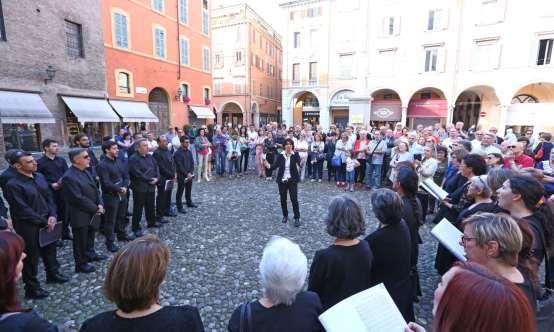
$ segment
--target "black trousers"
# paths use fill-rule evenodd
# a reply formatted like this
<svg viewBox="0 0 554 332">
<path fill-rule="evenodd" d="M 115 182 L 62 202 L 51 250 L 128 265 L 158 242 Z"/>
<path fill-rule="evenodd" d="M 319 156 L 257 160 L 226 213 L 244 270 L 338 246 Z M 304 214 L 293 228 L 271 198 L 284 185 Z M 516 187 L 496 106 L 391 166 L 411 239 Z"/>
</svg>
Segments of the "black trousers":
<svg viewBox="0 0 554 332">
<path fill-rule="evenodd" d="M 239 161 L 239 171 L 242 172 L 246 172 L 248 167 L 248 161 L 250 152 L 249 148 L 245 148 L 247 149 L 241 150 L 241 155 Z"/>
<path fill-rule="evenodd" d="M 185 194 L 185 198 L 187 207 L 192 205 L 191 193 L 193 180 L 185 181 L 185 177 L 177 176 L 177 181 L 176 204 L 176 205 L 178 209 L 182 209 L 183 207 L 182 196 L 183 198 L 183 191 Z"/>
<path fill-rule="evenodd" d="M 299 206 L 298 199 L 298 191 L 297 182 L 288 182 L 285 183 L 279 182 L 278 183 L 280 198 L 282 213 L 284 217 L 288 217 L 287 198 L 287 191 L 289 193 L 293 208 L 294 218 L 300 218 Z"/>
<path fill-rule="evenodd" d="M 95 254 L 94 248 L 95 234 L 95 228 L 89 225 L 81 227 L 72 228 L 73 234 L 73 253 L 76 265 L 78 266 L 82 264 L 88 263 Z"/>
<path fill-rule="evenodd" d="M 57 208 L 57 212 L 58 220 L 63 222 L 62 223 L 62 235 L 65 236 L 69 235 L 69 224 L 65 217 L 65 203 L 64 198 L 62 194 L 62 190 L 55 190 L 57 191 L 52 191 L 53 193 L 54 200 Z"/>
<path fill-rule="evenodd" d="M 171 198 L 172 190 L 167 190 L 169 191 L 164 190 L 165 188 L 165 180 L 163 181 L 159 181 L 163 184 L 157 186 L 156 205 L 156 217 L 158 218 L 162 218 L 169 213 L 170 203 Z"/>
<path fill-rule="evenodd" d="M 360 164 L 360 166 L 356 168 L 355 169 L 355 182 L 363 184 L 364 182 L 366 167 L 366 159 L 357 159 Z"/>
<path fill-rule="evenodd" d="M 106 212 L 104 215 L 104 226 L 103 228 L 106 239 L 106 244 L 115 242 L 115 234 L 121 236 L 126 234 L 126 229 L 127 221 L 126 217 L 127 207 L 128 204 L 126 195 L 103 195 L 104 206 Z"/>
<path fill-rule="evenodd" d="M 145 212 L 146 220 L 148 225 L 154 225 L 156 221 L 155 200 L 155 191 L 147 192 L 138 192 L 134 190 L 133 193 L 133 204 L 132 227 L 132 231 L 135 232 L 141 229 L 140 223 L 142 216 L 143 209 Z"/>
<path fill-rule="evenodd" d="M 30 291 L 35 290 L 41 286 L 37 278 L 38 271 L 39 257 L 41 258 L 44 264 L 47 275 L 51 275 L 57 272 L 59 268 L 59 264 L 56 258 L 56 245 L 53 243 L 44 247 L 40 248 L 38 239 L 39 237 L 39 227 L 34 226 L 26 227 L 22 229 L 16 226 L 16 231 L 25 241 L 25 252 L 27 256 L 23 261 L 23 265 L 22 278 L 25 285 L 25 289 Z M 13 223 L 17 223 L 15 219 Z"/>
<path fill-rule="evenodd" d="M 266 158 L 267 162 L 271 164 L 273 163 L 275 158 L 275 154 L 272 152 L 270 152 L 266 154 Z M 273 171 L 267 168 L 265 170 L 266 177 L 271 177 L 273 172 Z"/>
</svg>

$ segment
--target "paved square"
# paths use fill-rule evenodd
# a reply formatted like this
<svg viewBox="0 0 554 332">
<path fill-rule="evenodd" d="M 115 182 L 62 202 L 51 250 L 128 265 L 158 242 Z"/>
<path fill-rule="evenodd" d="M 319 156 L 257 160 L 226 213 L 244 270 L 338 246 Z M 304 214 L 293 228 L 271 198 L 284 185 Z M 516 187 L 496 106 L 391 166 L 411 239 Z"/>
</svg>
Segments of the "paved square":
<svg viewBox="0 0 554 332">
<path fill-rule="evenodd" d="M 343 189 L 336 188 L 333 182 L 314 183 L 306 182 L 299 185 L 299 195 L 300 209 L 303 225 L 298 229 L 289 224 L 282 224 L 277 184 L 251 175 L 235 179 L 214 179 L 209 182 L 193 183 L 193 201 L 200 205 L 195 209 L 188 209 L 186 214 L 171 219 L 162 229 L 146 231 L 156 234 L 169 245 L 171 253 L 170 263 L 167 276 L 161 290 L 161 304 L 166 305 L 190 304 L 199 308 L 206 331 L 226 331 L 228 320 L 235 307 L 244 301 L 261 297 L 258 279 L 258 263 L 265 245 L 272 235 L 284 236 L 298 243 L 311 262 L 315 251 L 328 246 L 333 239 L 325 233 L 324 224 L 328 203 L 333 196 L 344 193 Z M 113 309 L 113 305 L 105 300 L 100 291 L 108 262 L 93 263 L 99 268 L 93 274 L 74 274 L 74 266 L 70 242 L 66 242 L 65 247 L 58 252 L 62 273 L 71 276 L 71 281 L 63 285 L 42 284 L 51 294 L 48 299 L 37 301 L 26 301 L 23 305 L 35 307 L 41 315 L 57 324 L 63 331 L 76 331 L 84 320 L 102 311 Z M 433 266 L 437 242 L 429 236 L 429 228 L 426 224 L 421 230 L 424 244 L 420 248 L 419 270 L 424 296 L 416 307 L 416 316 L 423 325 L 428 325 L 431 320 L 431 313 L 433 294 L 438 278 Z M 351 194 L 360 201 L 365 209 L 367 226 L 366 235 L 376 229 L 377 223 L 369 206 L 369 191 L 357 191 Z M 102 236 L 97 236 L 96 249 L 107 254 Z M 39 278 L 42 283 L 45 279 L 43 269 L 41 268 Z"/>
</svg>

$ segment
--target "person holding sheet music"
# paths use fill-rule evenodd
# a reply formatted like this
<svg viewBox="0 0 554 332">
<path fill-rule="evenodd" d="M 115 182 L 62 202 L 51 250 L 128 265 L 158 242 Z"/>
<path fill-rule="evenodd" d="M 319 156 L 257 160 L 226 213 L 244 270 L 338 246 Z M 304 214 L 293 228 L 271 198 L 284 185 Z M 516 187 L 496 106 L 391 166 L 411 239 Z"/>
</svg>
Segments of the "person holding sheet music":
<svg viewBox="0 0 554 332">
<path fill-rule="evenodd" d="M 407 224 L 402 218 L 402 198 L 392 190 L 383 188 L 374 192 L 371 197 L 371 202 L 374 214 L 380 223 L 378 229 L 369 235 L 365 239 L 369 244 L 374 257 L 371 269 L 371 286 L 383 283 L 406 321 L 414 321 L 414 315 L 413 306 L 414 292 L 411 273 L 412 268 L 411 257 L 412 248 L 410 230 Z"/>
<path fill-rule="evenodd" d="M 160 178 L 157 184 L 156 209 L 156 221 L 161 224 L 169 222 L 162 217 L 169 216 L 170 204 L 173 184 L 170 184 L 168 189 L 168 181 L 174 182 L 176 173 L 175 163 L 173 159 L 173 154 L 168 147 L 168 139 L 163 135 L 158 138 L 158 148 L 154 151 L 153 156 L 158 166 L 159 170 Z"/>
<path fill-rule="evenodd" d="M 130 181 L 126 165 L 122 157 L 119 157 L 119 148 L 117 143 L 111 140 L 103 142 L 102 149 L 104 154 L 101 158 L 97 168 L 97 172 L 100 179 L 103 200 L 106 211 L 104 221 L 104 233 L 106 240 L 106 246 L 109 252 L 117 252 L 119 249 L 115 242 L 115 234 L 117 234 L 117 239 L 121 241 L 128 241 L 135 238 L 127 234 L 126 227 L 127 222 L 126 215 L 128 204 L 127 195 L 129 188 Z"/>
<path fill-rule="evenodd" d="M 178 213 L 186 213 L 183 207 L 182 197 L 184 192 L 187 207 L 193 208 L 197 207 L 192 201 L 191 195 L 194 173 L 194 160 L 192 151 L 190 149 L 191 145 L 190 140 L 187 136 L 181 136 L 181 146 L 175 153 L 173 157 L 176 167 L 178 187 L 176 193 L 176 202 Z"/>
<path fill-rule="evenodd" d="M 456 223 L 461 212 L 470 206 L 474 203 L 474 197 L 469 195 L 468 190 L 470 182 L 467 179 L 465 183 L 453 192 L 448 195 L 441 203 L 441 209 L 438 214 L 442 216 L 440 220 L 444 217 L 452 223 Z M 462 160 L 459 167 L 459 172 L 463 178 L 468 179 L 485 174 L 487 171 L 487 166 L 483 157 L 477 154 L 467 154 Z M 435 267 L 442 276 L 451 266 L 453 261 L 453 257 L 444 246 L 439 244 L 437 251 L 435 262 Z M 461 228 L 459 224 L 455 224 L 459 229 Z"/>
<path fill-rule="evenodd" d="M 94 248 L 95 234 L 98 228 L 100 219 L 99 216 L 105 213 L 103 200 L 94 178 L 88 170 L 90 163 L 90 157 L 87 149 L 79 148 L 69 150 L 68 155 L 72 166 L 67 170 L 62 179 L 63 184 L 62 188 L 66 204 L 66 215 L 71 226 L 74 238 L 73 241 L 73 253 L 75 261 L 75 272 L 90 273 L 97 269 L 89 262 L 105 260 L 107 256 L 97 253 Z"/>
<path fill-rule="evenodd" d="M 372 278 L 371 268 L 372 270 L 373 255 L 368 243 L 357 238 L 365 232 L 364 213 L 358 202 L 348 195 L 334 197 L 330 204 L 326 221 L 326 230 L 328 234 L 335 238 L 333 244 L 326 249 L 318 250 L 315 254 L 310 270 L 308 290 L 315 292 L 320 296 L 324 311 L 346 298 L 370 287 Z"/>
<path fill-rule="evenodd" d="M 37 299 L 46 298 L 50 294 L 41 287 L 37 278 L 39 257 L 42 258 L 46 270 L 47 282 L 64 283 L 70 280 L 59 272 L 60 265 L 56 257 L 56 247 L 54 242 L 43 247 L 39 246 L 39 231 L 46 226 L 48 231 L 53 231 L 56 224 L 56 215 L 57 209 L 54 202 L 52 193 L 46 180 L 43 175 L 37 172 L 37 164 L 32 155 L 22 151 L 18 151 L 11 155 L 10 163 L 18 172 L 6 185 L 5 195 L 10 207 L 10 213 L 13 220 L 13 226 L 15 230 L 25 241 L 25 252 L 27 256 L 23 263 L 23 281 L 25 285 L 25 298 Z"/>
</svg>

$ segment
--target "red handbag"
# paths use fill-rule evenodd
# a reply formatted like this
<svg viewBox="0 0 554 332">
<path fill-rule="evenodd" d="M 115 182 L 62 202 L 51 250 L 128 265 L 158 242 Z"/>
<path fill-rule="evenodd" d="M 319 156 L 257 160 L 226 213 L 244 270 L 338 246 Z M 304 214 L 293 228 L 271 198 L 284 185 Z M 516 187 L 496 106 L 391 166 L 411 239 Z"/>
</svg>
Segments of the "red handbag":
<svg viewBox="0 0 554 332">
<path fill-rule="evenodd" d="M 544 145 L 545 144 L 541 143 L 541 147 L 537 152 L 534 157 L 534 159 L 538 161 L 542 160 L 542 159 L 544 155 Z"/>
</svg>

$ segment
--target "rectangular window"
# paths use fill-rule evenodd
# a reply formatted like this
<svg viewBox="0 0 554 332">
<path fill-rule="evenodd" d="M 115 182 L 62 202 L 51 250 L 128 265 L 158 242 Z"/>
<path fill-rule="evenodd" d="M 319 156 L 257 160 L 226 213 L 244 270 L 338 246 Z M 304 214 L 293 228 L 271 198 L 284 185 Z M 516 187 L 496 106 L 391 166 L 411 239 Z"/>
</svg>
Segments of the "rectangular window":
<svg viewBox="0 0 554 332">
<path fill-rule="evenodd" d="M 480 19 L 478 23 L 482 25 L 495 24 L 499 23 L 503 21 L 505 16 L 505 10 L 506 4 L 505 0 L 482 0 L 481 4 L 481 8 L 479 9 Z"/>
<path fill-rule="evenodd" d="M 189 41 L 186 39 L 182 38 L 180 41 L 180 60 L 182 65 L 189 65 Z"/>
<path fill-rule="evenodd" d="M 292 78 L 293 82 L 298 82 L 300 79 L 300 65 L 299 63 L 295 63 L 294 65 L 293 63 L 292 74 Z"/>
<path fill-rule="evenodd" d="M 243 59 L 243 52 L 241 51 L 236 51 L 235 54 L 235 65 L 240 66 L 244 64 Z"/>
<path fill-rule="evenodd" d="M 162 13 L 164 10 L 164 0 L 153 0 L 152 3 L 152 7 L 154 10 Z"/>
<path fill-rule="evenodd" d="M 400 17 L 388 16 L 390 17 L 385 17 L 383 20 L 382 34 L 385 38 L 386 37 L 394 36 L 399 34 L 399 29 Z"/>
<path fill-rule="evenodd" d="M 208 10 L 208 0 L 202 0 L 203 4 L 203 8 L 204 10 Z"/>
<path fill-rule="evenodd" d="M 82 26 L 79 24 L 65 20 L 65 41 L 66 51 L 67 55 L 71 58 L 75 58 L 84 57 L 83 48 L 82 30 Z"/>
<path fill-rule="evenodd" d="M 344 55 L 340 55 L 339 58 L 339 66 L 340 70 L 339 74 L 341 78 L 346 79 L 350 79 L 353 77 L 352 76 L 353 54 L 346 54 Z"/>
<path fill-rule="evenodd" d="M 208 13 L 207 11 L 203 11 L 202 22 L 202 30 L 203 34 L 208 35 L 209 33 L 209 18 Z"/>
<path fill-rule="evenodd" d="M 290 20 L 293 21 L 294 21 L 295 16 L 295 12 L 293 11 L 291 11 L 289 15 Z"/>
<path fill-rule="evenodd" d="M 3 13 L 1 0 L 0 1 L 0 41 L 5 41 L 7 40 L 6 35 Z"/>
<path fill-rule="evenodd" d="M 203 90 L 203 94 L 204 100 L 209 100 L 210 98 L 210 89 L 208 88 L 204 88 Z"/>
<path fill-rule="evenodd" d="M 429 31 L 436 31 L 443 30 L 447 28 L 447 23 L 448 13 L 446 10 L 440 9 L 432 9 L 434 10 L 429 10 L 428 14 L 426 30 Z"/>
<path fill-rule="evenodd" d="M 182 83 L 181 85 L 182 95 L 183 97 L 186 96 L 190 97 L 189 92 L 189 85 L 185 83 Z"/>
<path fill-rule="evenodd" d="M 127 73 L 123 72 L 119 72 L 117 81 L 118 83 L 118 89 L 120 94 L 130 94 L 130 75 Z"/>
<path fill-rule="evenodd" d="M 114 13 L 114 23 L 115 37 L 115 41 L 116 47 L 128 49 L 128 27 L 127 16 L 120 13 Z"/>
<path fill-rule="evenodd" d="M 221 82 L 214 82 L 214 95 L 216 96 L 221 95 Z"/>
<path fill-rule="evenodd" d="M 541 39 L 539 42 L 538 54 L 537 61 L 537 65 L 547 65 L 551 63 L 552 50 L 553 46 L 554 39 Z"/>
<path fill-rule="evenodd" d="M 162 28 L 155 28 L 154 32 L 154 36 L 155 40 L 154 39 L 155 47 L 155 56 L 160 58 L 164 58 L 166 57 L 165 50 L 166 41 L 165 40 L 166 37 L 165 32 Z"/>
<path fill-rule="evenodd" d="M 316 14 L 317 13 L 315 8 L 308 8 L 307 11 L 307 17 L 311 18 L 315 16 Z"/>
<path fill-rule="evenodd" d="M 310 32 L 310 47 L 316 47 L 318 40 L 318 30 L 316 29 L 311 29 Z"/>
<path fill-rule="evenodd" d="M 259 95 L 262 96 L 263 96 L 263 85 L 264 84 L 260 83 L 259 88 Z"/>
<path fill-rule="evenodd" d="M 474 71 L 481 71 L 492 70 L 498 68 L 499 61 L 500 55 L 500 47 L 498 42 L 495 38 L 491 40 L 484 40 L 476 41 L 474 47 L 474 51 L 472 59 L 472 64 L 471 69 Z"/>
<path fill-rule="evenodd" d="M 205 72 L 209 72 L 210 70 L 210 51 L 208 48 L 204 47 L 203 50 L 203 69 Z"/>
<path fill-rule="evenodd" d="M 373 67 L 373 71 L 376 76 L 389 76 L 393 74 L 394 69 L 395 49 L 386 49 L 378 51 L 378 55 L 374 66 Z"/>
<path fill-rule="evenodd" d="M 294 44 L 294 48 L 299 48 L 300 46 L 300 32 L 294 32 L 293 39 Z"/>
<path fill-rule="evenodd" d="M 425 60 L 424 71 L 427 72 L 436 72 L 437 70 L 438 54 L 438 48 L 434 47 L 428 47 L 430 48 L 425 48 Z"/>
<path fill-rule="evenodd" d="M 180 23 L 184 24 L 188 24 L 188 10 L 189 12 L 188 4 L 188 0 L 179 0 L 179 19 Z"/>
<path fill-rule="evenodd" d="M 388 22 L 387 31 L 389 36 L 392 36 L 394 33 L 394 17 L 390 17 L 388 18 Z"/>
<path fill-rule="evenodd" d="M 430 10 L 428 14 L 427 31 L 433 31 L 435 26 L 435 10 Z"/>
<path fill-rule="evenodd" d="M 309 65 L 309 80 L 312 81 L 317 81 L 317 62 L 310 62 Z"/>
</svg>

